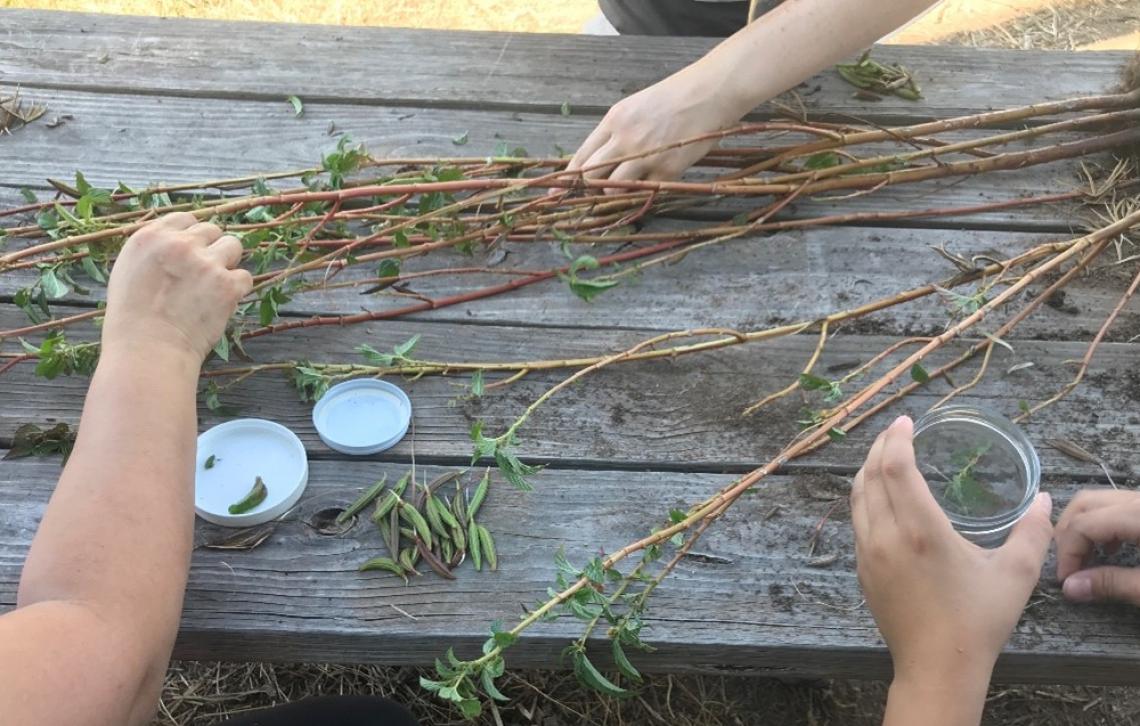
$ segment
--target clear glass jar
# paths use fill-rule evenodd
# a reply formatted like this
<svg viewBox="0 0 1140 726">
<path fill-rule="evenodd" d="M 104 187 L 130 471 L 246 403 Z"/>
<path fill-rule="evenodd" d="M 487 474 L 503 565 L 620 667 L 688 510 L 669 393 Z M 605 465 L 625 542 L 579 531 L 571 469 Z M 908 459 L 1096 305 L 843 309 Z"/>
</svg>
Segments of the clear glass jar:
<svg viewBox="0 0 1140 726">
<path fill-rule="evenodd" d="M 918 466 L 936 499 L 956 530 L 969 540 L 983 547 L 998 547 L 1005 541 L 1011 528 L 1028 510 L 1040 489 L 1040 462 L 1035 449 L 1025 433 L 1010 420 L 998 413 L 981 407 L 954 405 L 931 410 L 916 420 L 913 439 Z"/>
</svg>

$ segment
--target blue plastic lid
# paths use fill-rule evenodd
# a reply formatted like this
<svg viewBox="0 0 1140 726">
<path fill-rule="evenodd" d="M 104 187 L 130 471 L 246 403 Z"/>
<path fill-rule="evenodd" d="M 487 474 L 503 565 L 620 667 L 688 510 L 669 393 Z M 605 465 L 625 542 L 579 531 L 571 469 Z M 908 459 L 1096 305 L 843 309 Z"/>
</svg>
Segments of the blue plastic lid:
<svg viewBox="0 0 1140 726">
<path fill-rule="evenodd" d="M 313 423 L 322 441 L 331 448 L 346 454 L 357 455 L 375 454 L 390 448 L 400 441 L 408 430 L 411 419 L 411 401 L 400 388 L 386 381 L 371 379 L 357 379 L 338 384 L 330 388 L 315 405 L 313 412 Z"/>
</svg>

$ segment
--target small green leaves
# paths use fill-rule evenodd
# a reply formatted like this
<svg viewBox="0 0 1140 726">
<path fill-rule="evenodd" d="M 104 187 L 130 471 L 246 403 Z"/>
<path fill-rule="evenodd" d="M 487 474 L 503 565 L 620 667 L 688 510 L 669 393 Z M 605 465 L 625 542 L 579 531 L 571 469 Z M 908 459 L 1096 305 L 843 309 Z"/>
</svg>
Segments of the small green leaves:
<svg viewBox="0 0 1140 726">
<path fill-rule="evenodd" d="M 18 427 L 14 433 L 11 447 L 3 458 L 6 460 L 34 456 L 38 457 L 61 453 L 65 464 L 73 448 L 77 432 L 66 423 L 59 423 L 47 429 L 42 429 L 31 422 Z"/>
<path fill-rule="evenodd" d="M 1021 412 L 1025 414 L 1029 414 L 1031 409 L 1027 400 L 1021 398 L 1018 402 L 1018 407 Z"/>
<path fill-rule="evenodd" d="M 366 361 L 376 366 L 385 367 L 392 367 L 398 363 L 414 363 L 412 359 L 408 358 L 408 354 L 413 351 L 421 336 L 417 334 L 400 344 L 394 346 L 392 353 L 381 353 L 371 346 L 364 344 L 357 347 L 356 351 L 362 355 Z"/>
<path fill-rule="evenodd" d="M 930 381 L 930 375 L 921 364 L 916 362 L 912 367 L 910 371 L 911 378 L 916 382 L 920 384 L 924 384 Z"/>
<path fill-rule="evenodd" d="M 805 170 L 819 170 L 839 165 L 841 162 L 839 155 L 832 151 L 826 151 L 817 153 L 808 157 L 804 163 Z"/>
<path fill-rule="evenodd" d="M 629 691 L 618 686 L 604 676 L 592 663 L 586 655 L 584 646 L 576 644 L 567 648 L 564 654 L 571 657 L 574 673 L 581 684 L 603 695 L 614 697 L 621 697 L 629 695 Z"/>
<path fill-rule="evenodd" d="M 234 515 L 244 514 L 258 507 L 266 498 L 268 493 L 266 485 L 261 477 L 257 476 L 254 484 L 250 491 L 240 500 L 228 507 L 229 514 Z"/>
<path fill-rule="evenodd" d="M 612 653 L 615 664 L 622 675 L 636 682 L 642 682 L 642 676 L 629 660 L 623 648 L 620 637 L 615 637 L 612 641 Z"/>
<path fill-rule="evenodd" d="M 457 136 L 452 138 L 453 145 L 458 146 L 462 146 L 467 144 L 469 140 L 469 131 L 464 131 L 463 133 Z"/>
<path fill-rule="evenodd" d="M 922 97 L 920 88 L 909 70 L 898 64 L 883 64 L 870 58 L 870 50 L 868 50 L 854 63 L 837 64 L 836 69 L 840 76 L 849 83 L 864 91 L 872 94 L 887 95 L 893 94 L 905 99 L 915 101 Z"/>
<path fill-rule="evenodd" d="M 69 286 L 64 283 L 57 272 L 58 268 L 54 266 L 43 266 L 40 271 L 40 278 L 39 283 L 44 293 L 49 299 L 54 300 L 59 299 L 67 295 L 70 291 Z"/>
<path fill-rule="evenodd" d="M 482 397 L 485 389 L 484 380 L 484 371 L 481 368 L 472 374 L 471 383 L 471 395 L 476 398 Z"/>
<path fill-rule="evenodd" d="M 292 107 L 295 117 L 301 117 L 304 112 L 304 105 L 301 99 L 295 95 L 289 95 L 286 100 Z"/>
<path fill-rule="evenodd" d="M 288 302 L 291 300 L 291 296 L 286 293 L 282 285 L 277 285 L 268 288 L 263 291 L 260 296 L 259 307 L 259 321 L 262 326 L 269 326 L 277 319 L 279 311 L 279 306 Z"/>
<path fill-rule="evenodd" d="M 20 193 L 23 199 L 29 204 L 36 204 L 38 200 L 35 194 L 32 190 L 27 187 L 20 187 Z"/>
<path fill-rule="evenodd" d="M 338 189 L 342 187 L 346 176 L 356 171 L 369 157 L 363 145 L 349 146 L 351 142 L 347 135 L 340 138 L 335 151 L 325 156 L 322 161 L 322 169 L 329 174 L 329 186 L 334 189 Z"/>
<path fill-rule="evenodd" d="M 212 454 L 207 457 L 204 463 L 204 469 L 209 470 L 213 469 L 216 464 L 218 460 L 216 456 Z"/>
<path fill-rule="evenodd" d="M 567 117 L 572 114 L 572 109 L 570 103 L 567 101 L 563 102 L 560 108 L 560 112 L 562 116 Z"/>
<path fill-rule="evenodd" d="M 472 461 L 472 465 L 483 457 L 492 456 L 504 478 L 519 490 L 526 491 L 534 490 L 527 479 L 540 471 L 541 467 L 528 465 L 521 462 L 509 449 L 513 444 L 513 434 L 505 434 L 499 437 L 491 439 L 484 437 L 482 433 L 482 422 L 477 420 L 471 429 L 470 434 L 475 446 Z"/>
<path fill-rule="evenodd" d="M 846 435 L 846 431 L 835 427 L 833 427 L 828 430 L 827 435 L 832 442 L 839 442 L 845 439 Z"/>
<path fill-rule="evenodd" d="M 62 375 L 82 375 L 89 376 L 93 374 L 99 360 L 99 343 L 69 344 L 62 331 L 55 331 L 46 337 L 38 348 L 22 340 L 20 341 L 26 351 L 39 359 L 35 371 L 37 375 L 50 380 Z"/>
<path fill-rule="evenodd" d="M 595 257 L 588 255 L 582 255 L 573 262 L 566 274 L 559 273 L 559 277 L 567 283 L 573 293 L 588 303 L 600 293 L 618 285 L 617 281 L 600 279 L 585 279 L 580 277 L 579 273 L 584 270 L 596 270 L 599 266 L 599 262 Z"/>
<path fill-rule="evenodd" d="M 332 381 L 330 377 L 309 364 L 298 364 L 292 369 L 292 382 L 301 397 L 302 401 L 309 402 L 315 402 L 321 398 L 331 385 Z"/>
<path fill-rule="evenodd" d="M 839 383 L 831 381 L 809 373 L 802 373 L 799 378 L 799 384 L 802 389 L 809 391 L 825 391 L 824 400 L 827 403 L 835 403 L 843 398 L 843 392 Z"/>
</svg>

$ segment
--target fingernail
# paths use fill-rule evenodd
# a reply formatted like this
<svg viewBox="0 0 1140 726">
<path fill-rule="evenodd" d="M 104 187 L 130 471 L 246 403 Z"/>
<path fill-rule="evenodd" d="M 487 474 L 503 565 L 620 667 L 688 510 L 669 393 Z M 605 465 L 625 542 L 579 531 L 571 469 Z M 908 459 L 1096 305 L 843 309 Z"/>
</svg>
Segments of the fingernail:
<svg viewBox="0 0 1140 726">
<path fill-rule="evenodd" d="M 897 417 L 891 426 L 900 425 L 912 425 L 913 423 L 910 417 L 906 415 L 902 415 Z"/>
<path fill-rule="evenodd" d="M 1063 593 L 1066 598 L 1075 602 L 1090 602 L 1093 598 L 1091 577 L 1085 573 L 1075 573 L 1066 578 L 1062 586 Z"/>
</svg>

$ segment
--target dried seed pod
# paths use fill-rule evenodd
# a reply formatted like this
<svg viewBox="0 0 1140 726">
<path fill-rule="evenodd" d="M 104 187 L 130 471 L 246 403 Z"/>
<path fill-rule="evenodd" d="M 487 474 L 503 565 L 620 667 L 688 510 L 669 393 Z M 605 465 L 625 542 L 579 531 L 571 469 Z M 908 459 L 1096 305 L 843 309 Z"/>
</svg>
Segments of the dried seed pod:
<svg viewBox="0 0 1140 726">
<path fill-rule="evenodd" d="M 392 511 L 400 500 L 399 496 L 394 490 L 388 492 L 385 496 L 377 501 L 377 505 L 371 518 L 374 522 L 378 523 Z"/>
<path fill-rule="evenodd" d="M 234 515 L 244 514 L 254 509 L 262 503 L 267 497 L 267 488 L 262 478 L 257 476 L 254 484 L 250 491 L 240 500 L 228 507 L 229 514 Z"/>
<path fill-rule="evenodd" d="M 483 477 L 477 486 L 470 502 L 467 507 L 468 518 L 473 520 L 486 497 L 489 489 L 490 479 L 490 469 L 488 468 Z"/>
<path fill-rule="evenodd" d="M 418 562 L 420 557 L 418 549 L 414 547 L 409 547 L 401 550 L 399 560 L 404 572 L 418 576 L 422 574 L 416 570 L 415 566 Z"/>
<path fill-rule="evenodd" d="M 478 530 L 479 525 L 472 519 L 469 524 L 468 529 L 468 552 L 470 553 L 474 566 L 477 571 L 481 571 L 482 567 L 482 545 L 479 537 Z"/>
<path fill-rule="evenodd" d="M 476 525 L 479 537 L 481 549 L 490 569 L 493 571 L 497 570 L 497 555 L 493 539 L 486 527 L 480 525 Z"/>
<path fill-rule="evenodd" d="M 407 577 L 402 567 L 396 562 L 390 558 L 386 557 L 377 557 L 367 561 L 357 569 L 362 572 L 367 571 L 380 570 L 387 571 L 401 576 L 407 584 Z"/>
<path fill-rule="evenodd" d="M 417 539 L 416 544 L 417 550 L 424 560 L 431 568 L 434 572 L 447 579 L 455 579 L 455 577 L 448 568 L 445 563 L 438 558 L 431 550 L 422 539 Z"/>
<path fill-rule="evenodd" d="M 412 525 L 419 537 L 423 539 L 430 549 L 432 541 L 431 528 L 427 521 L 421 513 L 413 507 L 405 503 L 401 502 L 399 508 L 401 517 L 407 522 Z"/>
</svg>

